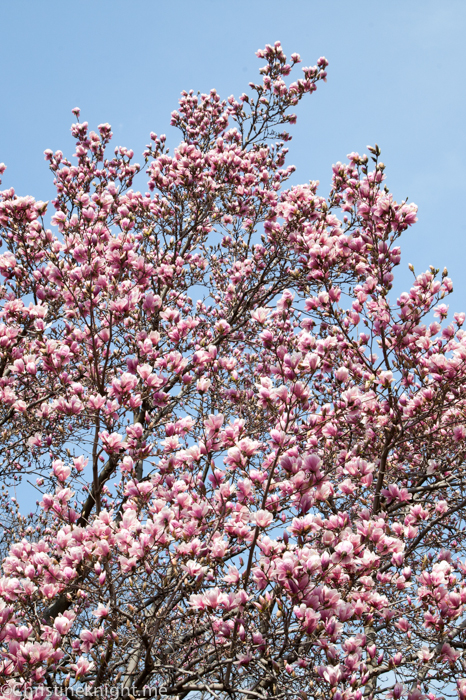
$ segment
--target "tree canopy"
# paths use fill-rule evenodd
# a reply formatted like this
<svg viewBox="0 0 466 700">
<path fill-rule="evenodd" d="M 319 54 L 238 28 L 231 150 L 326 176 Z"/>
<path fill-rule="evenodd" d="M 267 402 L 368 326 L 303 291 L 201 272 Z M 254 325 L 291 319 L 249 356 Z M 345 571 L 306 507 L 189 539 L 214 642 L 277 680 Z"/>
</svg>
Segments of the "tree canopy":
<svg viewBox="0 0 466 700">
<path fill-rule="evenodd" d="M 466 339 L 463 312 L 450 317 L 444 299 L 452 290 L 452 280 L 434 268 L 414 276 L 411 289 L 394 299 L 394 273 L 401 260 L 399 238 L 416 220 L 416 205 L 392 199 L 377 144 L 334 165 L 331 191 L 324 197 L 316 181 L 288 187 L 294 168 L 286 164 L 287 126 L 297 120 L 291 110 L 327 76 L 324 57 L 292 83 L 288 76 L 301 60 L 295 53 L 288 63 L 279 42 L 260 51 L 262 79 L 239 98 L 183 92 L 170 123 L 181 131 L 181 144 L 170 154 L 165 136 L 152 133 L 140 165 L 129 148 L 117 147 L 110 155 L 111 126 L 103 123 L 93 132 L 74 109 L 75 154 L 45 151 L 56 188 L 56 199 L 46 203 L 8 189 L 0 193 L 0 318 L 1 547 L 0 616 L 0 697 L 65 698 L 107 696 L 271 700 L 437 699 L 451 691 L 466 699 L 465 537 Z M 32 480 L 38 493 L 38 510 L 27 515 L 21 509 L 22 484 Z M 132 188 L 146 173 L 147 193 Z"/>
</svg>

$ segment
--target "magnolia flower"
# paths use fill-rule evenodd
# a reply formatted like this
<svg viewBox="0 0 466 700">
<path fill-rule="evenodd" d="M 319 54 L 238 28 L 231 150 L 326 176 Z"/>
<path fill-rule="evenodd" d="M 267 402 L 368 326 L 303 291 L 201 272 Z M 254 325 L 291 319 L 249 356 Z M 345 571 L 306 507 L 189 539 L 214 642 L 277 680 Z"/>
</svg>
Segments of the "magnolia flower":
<svg viewBox="0 0 466 700">
<path fill-rule="evenodd" d="M 109 608 L 100 602 L 97 607 L 92 613 L 93 615 L 99 619 L 104 618 L 106 618 L 109 614 Z"/>
<path fill-rule="evenodd" d="M 89 662 L 85 657 L 81 656 L 78 659 L 76 664 L 71 664 L 71 668 L 75 671 L 75 675 L 76 679 L 82 678 L 90 671 L 94 668 L 94 662 Z"/>
<path fill-rule="evenodd" d="M 112 433 L 110 434 L 106 431 L 104 431 L 98 435 L 102 441 L 105 450 L 108 454 L 112 454 L 118 452 L 123 447 L 124 443 L 123 437 L 117 433 Z"/>
<path fill-rule="evenodd" d="M 253 519 L 257 526 L 261 528 L 265 528 L 269 526 L 273 520 L 273 515 L 269 511 L 259 510 L 254 514 Z"/>
<path fill-rule="evenodd" d="M 54 626 L 61 635 L 67 634 L 73 624 L 73 620 L 66 617 L 61 614 L 54 619 Z"/>
</svg>

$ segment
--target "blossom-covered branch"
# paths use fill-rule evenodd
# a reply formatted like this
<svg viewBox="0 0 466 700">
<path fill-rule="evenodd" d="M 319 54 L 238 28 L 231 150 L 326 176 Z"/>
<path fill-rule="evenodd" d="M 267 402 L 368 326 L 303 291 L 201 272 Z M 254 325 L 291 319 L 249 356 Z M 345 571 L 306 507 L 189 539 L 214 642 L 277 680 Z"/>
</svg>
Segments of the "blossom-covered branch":
<svg viewBox="0 0 466 700">
<path fill-rule="evenodd" d="M 416 220 L 416 205 L 392 199 L 377 145 L 334 166 L 330 193 L 320 194 L 317 182 L 287 187 L 294 168 L 285 164 L 289 134 L 282 130 L 297 119 L 291 110 L 327 76 L 324 57 L 293 83 L 289 77 L 301 61 L 295 53 L 288 64 L 279 42 L 258 52 L 262 78 L 238 99 L 183 92 L 172 122 L 183 138 L 171 155 L 165 135 L 152 134 L 139 165 L 132 150 L 119 146 L 110 155 L 111 127 L 105 123 L 92 132 L 75 109 L 73 158 L 46 150 L 56 189 L 55 200 L 45 203 L 7 189 L 0 193 L 0 303 L 0 472 L 3 479 L 0 598 L 0 676 L 4 697 L 90 697 L 100 688 L 117 688 L 120 697 L 150 697 L 163 688 L 168 696 L 275 699 L 438 698 L 452 686 L 466 699 L 465 549 L 466 349 L 463 312 L 450 316 L 445 300 L 452 290 L 451 280 L 433 268 L 414 276 L 411 290 L 393 298 L 394 273 L 401 260 L 399 238 Z M 33 479 L 39 493 L 37 511 L 26 516 L 20 509 L 22 484 Z M 149 179 L 146 194 L 133 189 L 144 177 Z M 8 488 L 15 485 L 19 501 L 11 500 Z"/>
</svg>

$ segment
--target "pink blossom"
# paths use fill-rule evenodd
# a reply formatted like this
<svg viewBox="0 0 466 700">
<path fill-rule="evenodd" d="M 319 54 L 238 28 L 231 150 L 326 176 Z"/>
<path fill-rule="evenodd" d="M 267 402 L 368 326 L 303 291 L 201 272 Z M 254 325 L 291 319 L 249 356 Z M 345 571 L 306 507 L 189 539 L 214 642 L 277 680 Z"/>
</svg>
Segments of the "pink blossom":
<svg viewBox="0 0 466 700">
<path fill-rule="evenodd" d="M 73 623 L 73 620 L 60 614 L 54 621 L 54 626 L 61 635 L 64 635 L 68 633 Z"/>
<path fill-rule="evenodd" d="M 196 385 L 198 392 L 203 393 L 205 393 L 209 389 L 211 385 L 211 381 L 208 379 L 203 378 L 203 379 L 198 380 Z"/>
<path fill-rule="evenodd" d="M 72 665 L 73 670 L 75 671 L 75 675 L 77 679 L 84 677 L 94 666 L 94 662 L 89 662 L 85 657 L 81 656 L 77 659 L 77 663 Z"/>
<path fill-rule="evenodd" d="M 266 528 L 271 524 L 273 520 L 273 516 L 270 512 L 262 510 L 258 510 L 254 515 L 254 523 L 261 528 Z"/>
<path fill-rule="evenodd" d="M 62 482 L 66 481 L 69 477 L 71 473 L 71 469 L 63 464 L 62 460 L 55 460 L 52 464 L 52 469 L 55 476 Z"/>
<path fill-rule="evenodd" d="M 110 434 L 106 431 L 103 431 L 99 436 L 103 443 L 105 451 L 110 454 L 114 453 L 119 451 L 123 445 L 123 440 L 122 436 L 117 433 Z"/>
<path fill-rule="evenodd" d="M 106 618 L 109 614 L 109 609 L 101 603 L 99 603 L 97 609 L 93 611 L 93 615 L 100 619 L 101 618 Z"/>
</svg>

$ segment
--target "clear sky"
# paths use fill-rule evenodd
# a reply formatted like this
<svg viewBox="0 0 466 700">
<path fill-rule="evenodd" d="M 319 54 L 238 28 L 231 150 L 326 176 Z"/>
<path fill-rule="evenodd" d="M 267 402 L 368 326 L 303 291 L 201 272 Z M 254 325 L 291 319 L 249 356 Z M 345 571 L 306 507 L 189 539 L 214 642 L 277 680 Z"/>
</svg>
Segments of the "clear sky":
<svg viewBox="0 0 466 700">
<path fill-rule="evenodd" d="M 466 192 L 465 149 L 466 2 L 462 0 L 393 0 L 389 2 L 333 0 L 236 0 L 82 0 L 78 2 L 18 0 L 0 5 L 0 160 L 8 164 L 2 187 L 14 186 L 18 194 L 30 194 L 41 200 L 53 197 L 52 179 L 42 155 L 45 148 L 59 149 L 71 156 L 73 146 L 69 130 L 75 105 L 94 129 L 100 122 L 111 122 L 117 144 L 142 152 L 150 131 L 167 134 L 173 145 L 177 135 L 169 125 L 170 113 L 176 106 L 181 89 L 207 91 L 214 86 L 223 97 L 244 92 L 262 63 L 253 55 L 257 48 L 280 39 L 286 53 L 300 52 L 304 65 L 313 65 L 321 54 L 329 59 L 328 84 L 319 84 L 318 92 L 300 104 L 289 161 L 297 166 L 294 182 L 320 179 L 322 194 L 328 193 L 332 164 L 353 151 L 364 152 L 367 144 L 379 143 L 390 189 L 399 200 L 407 196 L 419 205 L 419 222 L 402 241 L 403 271 L 397 286 L 409 284 L 408 261 L 421 273 L 430 263 L 442 269 L 446 264 L 456 287 L 450 310 L 466 310 L 464 197 Z"/>
</svg>

